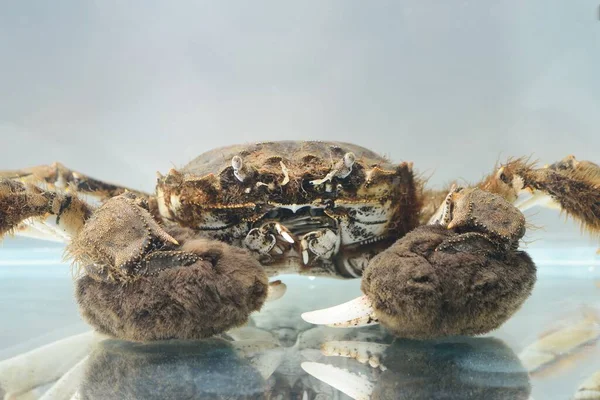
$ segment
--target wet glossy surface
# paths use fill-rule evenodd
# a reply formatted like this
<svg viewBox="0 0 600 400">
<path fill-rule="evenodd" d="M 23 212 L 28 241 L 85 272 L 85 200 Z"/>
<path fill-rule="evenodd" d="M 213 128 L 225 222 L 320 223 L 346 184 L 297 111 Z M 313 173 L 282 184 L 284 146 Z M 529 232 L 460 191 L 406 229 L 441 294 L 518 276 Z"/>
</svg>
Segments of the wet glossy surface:
<svg viewBox="0 0 600 400">
<path fill-rule="evenodd" d="M 600 347 L 596 339 L 600 334 L 600 258 L 593 247 L 559 243 L 552 246 L 533 248 L 530 253 L 538 265 L 538 282 L 532 296 L 518 313 L 500 329 L 482 338 L 453 338 L 442 341 L 417 342 L 393 339 L 379 328 L 348 330 L 314 327 L 299 318 L 302 312 L 338 304 L 359 295 L 359 282 L 292 276 L 281 277 L 289 289 L 282 298 L 266 305 L 261 313 L 253 316 L 251 326 L 236 330 L 221 338 L 200 342 L 176 342 L 141 345 L 109 340 L 94 346 L 78 373 L 77 382 L 80 398 L 187 398 L 218 399 L 223 398 L 320 399 L 345 399 L 352 398 L 306 373 L 301 366 L 325 365 L 341 368 L 347 382 L 356 382 L 353 392 L 380 399 L 480 398 L 491 399 L 571 399 L 581 384 L 600 369 Z M 0 254 L 0 314 L 3 320 L 0 332 L 0 359 L 4 360 L 51 342 L 89 330 L 76 314 L 69 265 L 61 262 L 62 247 L 22 240 L 7 240 Z M 344 356 L 323 355 L 322 344 L 331 341 L 352 341 L 348 351 L 339 351 L 340 343 L 328 346 Z M 539 366 L 523 350 L 533 345 L 544 352 L 546 364 Z M 391 346 L 368 347 L 366 357 L 355 342 L 375 342 Z M 51 386 L 46 384 L 22 398 L 36 398 Z M 7 374 L 0 366 L 0 384 L 6 386 Z M 58 361 L 52 357 L 46 361 L 50 367 Z M 338 371 L 326 366 L 325 370 L 335 375 Z M 584 337 L 584 343 L 575 343 L 576 337 Z"/>
</svg>

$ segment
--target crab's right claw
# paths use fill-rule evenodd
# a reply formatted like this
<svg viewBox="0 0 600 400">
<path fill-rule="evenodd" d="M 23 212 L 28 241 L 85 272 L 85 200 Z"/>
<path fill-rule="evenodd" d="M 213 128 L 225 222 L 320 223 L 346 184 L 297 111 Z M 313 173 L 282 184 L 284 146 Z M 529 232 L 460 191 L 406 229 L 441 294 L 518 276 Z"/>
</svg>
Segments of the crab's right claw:
<svg viewBox="0 0 600 400">
<path fill-rule="evenodd" d="M 523 211 L 535 206 L 542 206 L 562 210 L 581 223 L 583 228 L 593 234 L 600 234 L 600 166 L 592 162 L 586 161 L 580 161 L 571 155 L 553 164 L 538 168 L 522 159 L 511 160 L 497 170 L 498 171 L 481 184 L 482 189 L 500 194 L 508 200 L 513 202 L 516 207 Z"/>
<path fill-rule="evenodd" d="M 524 219 L 520 212 L 499 196 L 477 189 L 457 189 L 451 197 L 446 226 L 439 224 L 421 226 L 408 234 L 371 260 L 363 275 L 361 287 L 364 297 L 329 309 L 304 314 L 303 318 L 309 322 L 344 327 L 358 326 L 378 322 L 390 331 L 400 337 L 419 339 L 458 335 L 476 335 L 486 333 L 498 327 L 516 311 L 530 294 L 535 280 L 535 265 L 525 253 L 514 251 L 524 232 Z"/>
</svg>

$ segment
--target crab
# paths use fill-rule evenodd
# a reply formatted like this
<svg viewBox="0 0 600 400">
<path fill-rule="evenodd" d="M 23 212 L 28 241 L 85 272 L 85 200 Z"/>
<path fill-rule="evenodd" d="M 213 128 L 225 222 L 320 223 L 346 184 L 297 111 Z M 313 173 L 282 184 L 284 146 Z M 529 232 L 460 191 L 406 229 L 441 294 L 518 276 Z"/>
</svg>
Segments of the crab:
<svg viewBox="0 0 600 400">
<path fill-rule="evenodd" d="M 536 279 L 535 263 L 518 247 L 527 227 L 522 210 L 539 204 L 558 208 L 579 221 L 592 234 L 600 233 L 600 167 L 592 162 L 576 160 L 573 156 L 540 168 L 523 158 L 511 159 L 474 186 L 431 190 L 408 162 L 395 164 L 369 150 L 353 144 L 330 142 L 283 141 L 229 146 L 204 153 L 184 167 L 159 176 L 154 196 L 103 182 L 57 164 L 0 173 L 0 235 L 12 233 L 46 238 L 53 237 L 68 242 L 66 251 L 76 267 L 75 293 L 83 318 L 100 334 L 131 341 L 209 338 L 246 323 L 250 314 L 262 307 L 270 292 L 277 292 L 277 286 L 268 284 L 271 276 L 288 273 L 362 279 L 363 296 L 340 306 L 302 314 L 307 322 L 343 327 L 380 324 L 399 338 L 424 339 L 458 335 L 479 335 L 498 328 L 516 312 L 530 294 Z"/>
</svg>

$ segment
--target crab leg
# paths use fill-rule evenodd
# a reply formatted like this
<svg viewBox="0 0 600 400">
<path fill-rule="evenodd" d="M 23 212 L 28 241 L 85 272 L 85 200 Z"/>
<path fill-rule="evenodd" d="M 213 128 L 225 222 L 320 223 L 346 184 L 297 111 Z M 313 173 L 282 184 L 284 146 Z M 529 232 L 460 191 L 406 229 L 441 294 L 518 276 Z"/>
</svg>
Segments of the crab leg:
<svg viewBox="0 0 600 400">
<path fill-rule="evenodd" d="M 80 231 L 88 217 L 92 214 L 93 208 L 73 195 L 42 190 L 31 184 L 24 184 L 15 180 L 4 179 L 0 181 L 0 235 L 14 232 L 29 231 L 25 226 L 30 226 L 34 235 L 57 237 L 63 240 L 67 240 L 75 235 Z"/>
<path fill-rule="evenodd" d="M 148 197 L 146 193 L 133 190 L 120 186 L 98 180 L 72 170 L 59 163 L 54 163 L 50 165 L 44 165 L 16 170 L 10 170 L 0 171 L 0 178 L 15 180 L 23 183 L 35 185 L 45 190 L 54 191 L 63 191 L 67 193 L 71 192 L 86 196 L 89 196 L 101 202 L 127 191 L 132 192 L 139 196 Z"/>
</svg>

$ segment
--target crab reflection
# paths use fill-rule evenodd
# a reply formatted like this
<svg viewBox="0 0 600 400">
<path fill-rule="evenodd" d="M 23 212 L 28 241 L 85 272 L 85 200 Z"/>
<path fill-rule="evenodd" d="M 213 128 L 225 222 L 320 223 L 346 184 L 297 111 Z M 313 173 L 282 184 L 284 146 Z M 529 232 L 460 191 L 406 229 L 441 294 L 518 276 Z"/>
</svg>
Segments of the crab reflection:
<svg viewBox="0 0 600 400">
<path fill-rule="evenodd" d="M 242 349 L 224 340 L 215 339 L 193 342 L 176 342 L 142 344 L 109 340 L 102 342 L 90 355 L 79 389 L 79 399 L 116 399 L 120 398 L 137 399 L 266 399 L 265 393 L 266 383 L 260 369 L 253 365 L 252 357 L 245 359 L 242 355 L 249 349 Z"/>
<path fill-rule="evenodd" d="M 432 399 L 436 398 L 455 399 L 528 399 L 531 391 L 528 373 L 515 353 L 503 342 L 494 338 L 481 338 L 458 337 L 439 340 L 422 341 L 412 340 L 396 340 L 390 345 L 361 342 L 330 342 L 323 345 L 322 350 L 325 355 L 338 357 L 330 358 L 324 363 L 308 362 L 301 364 L 306 371 L 344 392 L 354 399 Z M 361 362 L 346 362 L 345 368 L 339 368 L 340 360 L 339 356 L 356 360 Z"/>
</svg>

